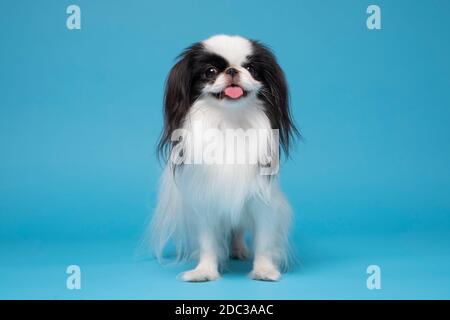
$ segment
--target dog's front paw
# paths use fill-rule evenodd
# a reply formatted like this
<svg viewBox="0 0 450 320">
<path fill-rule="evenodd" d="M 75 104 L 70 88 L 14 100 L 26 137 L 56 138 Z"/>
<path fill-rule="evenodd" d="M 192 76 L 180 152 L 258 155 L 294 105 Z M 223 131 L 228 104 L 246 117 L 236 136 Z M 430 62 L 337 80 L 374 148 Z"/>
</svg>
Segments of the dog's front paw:
<svg viewBox="0 0 450 320">
<path fill-rule="evenodd" d="M 217 279 L 220 278 L 220 273 L 216 270 L 212 270 L 204 268 L 196 268 L 185 272 L 180 275 L 180 279 L 184 281 L 193 282 L 201 282 L 212 281 Z"/>
<path fill-rule="evenodd" d="M 255 260 L 252 272 L 250 273 L 250 277 L 255 280 L 272 281 L 277 281 L 281 278 L 281 274 L 276 266 L 272 261 L 272 260 L 268 258 L 263 256 L 264 257 L 256 257 Z"/>
<path fill-rule="evenodd" d="M 281 273 L 275 268 L 254 268 L 250 274 L 250 277 L 255 280 L 270 281 L 276 281 L 280 280 L 281 276 Z"/>
</svg>

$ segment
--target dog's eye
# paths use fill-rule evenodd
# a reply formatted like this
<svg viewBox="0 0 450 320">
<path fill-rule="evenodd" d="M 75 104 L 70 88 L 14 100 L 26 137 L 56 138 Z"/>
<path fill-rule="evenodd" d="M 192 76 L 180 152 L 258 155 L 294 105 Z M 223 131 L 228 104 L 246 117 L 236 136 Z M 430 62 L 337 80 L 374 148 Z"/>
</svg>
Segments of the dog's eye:
<svg viewBox="0 0 450 320">
<path fill-rule="evenodd" d="M 253 77 L 256 76 L 256 72 L 255 68 L 251 65 L 248 65 L 245 67 L 247 70 Z"/>
<path fill-rule="evenodd" d="M 213 67 L 209 67 L 205 72 L 205 76 L 207 79 L 211 79 L 215 77 L 217 75 L 218 71 L 217 69 Z"/>
</svg>

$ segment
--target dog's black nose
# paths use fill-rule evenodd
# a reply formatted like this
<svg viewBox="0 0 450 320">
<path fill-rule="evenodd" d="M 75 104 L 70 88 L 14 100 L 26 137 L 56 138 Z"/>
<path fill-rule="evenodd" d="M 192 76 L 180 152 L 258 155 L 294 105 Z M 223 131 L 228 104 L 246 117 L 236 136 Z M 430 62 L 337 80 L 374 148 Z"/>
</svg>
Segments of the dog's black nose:
<svg viewBox="0 0 450 320">
<path fill-rule="evenodd" d="M 228 68 L 225 73 L 231 76 L 232 77 L 234 77 L 237 73 L 238 75 L 238 70 L 237 70 L 234 68 Z"/>
</svg>

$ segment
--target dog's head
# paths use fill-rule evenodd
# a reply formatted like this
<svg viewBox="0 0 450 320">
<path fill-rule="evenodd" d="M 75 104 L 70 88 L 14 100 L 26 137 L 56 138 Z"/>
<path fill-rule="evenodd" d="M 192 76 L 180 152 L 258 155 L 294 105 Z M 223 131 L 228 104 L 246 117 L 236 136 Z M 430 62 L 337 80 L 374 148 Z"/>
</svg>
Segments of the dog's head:
<svg viewBox="0 0 450 320">
<path fill-rule="evenodd" d="M 272 52 L 263 43 L 238 36 L 217 35 L 189 47 L 182 52 L 177 62 L 171 70 L 167 79 L 164 104 L 165 112 L 165 128 L 159 146 L 161 152 L 170 144 L 170 136 L 174 130 L 180 128 L 187 113 L 194 103 L 202 99 L 208 99 L 212 106 L 220 108 L 234 109 L 238 110 L 257 103 L 263 106 L 265 112 L 271 123 L 273 129 L 279 129 L 280 141 L 285 151 L 288 152 L 290 136 L 297 131 L 290 116 L 288 90 L 284 74 Z"/>
</svg>

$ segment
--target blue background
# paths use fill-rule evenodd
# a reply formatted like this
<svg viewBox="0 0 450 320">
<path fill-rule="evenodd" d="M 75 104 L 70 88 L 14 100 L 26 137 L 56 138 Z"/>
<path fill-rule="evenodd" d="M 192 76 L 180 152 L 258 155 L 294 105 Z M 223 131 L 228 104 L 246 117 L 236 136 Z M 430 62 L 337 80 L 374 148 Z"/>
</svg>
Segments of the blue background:
<svg viewBox="0 0 450 320">
<path fill-rule="evenodd" d="M 395 298 L 450 298 L 450 58 L 449 1 L 376 1 L 382 11 L 382 30 L 367 30 L 366 23 L 368 1 L 121 1 L 92 0 L 0 1 L 0 298 L 86 299 L 91 298 L 154 298 L 159 299 L 244 298 L 287 299 L 334 298 L 390 299 Z M 177 54 L 187 45 L 218 33 L 238 34 L 264 41 L 274 49 L 289 81 L 294 116 L 306 139 L 298 143 L 281 172 L 282 186 L 295 209 L 294 243 L 302 264 L 277 283 L 254 282 L 245 277 L 251 266 L 249 262 L 233 262 L 221 280 L 196 285 L 175 280 L 176 274 L 191 266 L 183 265 L 160 266 L 153 260 L 136 260 L 135 253 L 147 219 L 154 206 L 160 169 L 154 148 L 162 126 L 161 105 L 164 80 Z M 82 269 L 82 290 L 66 290 L 66 266 L 77 263 Z M 66 7 L 74 2 L 82 8 L 82 30 L 66 29 Z M 381 267 L 382 290 L 366 289 L 366 268 L 373 263 Z"/>
</svg>

